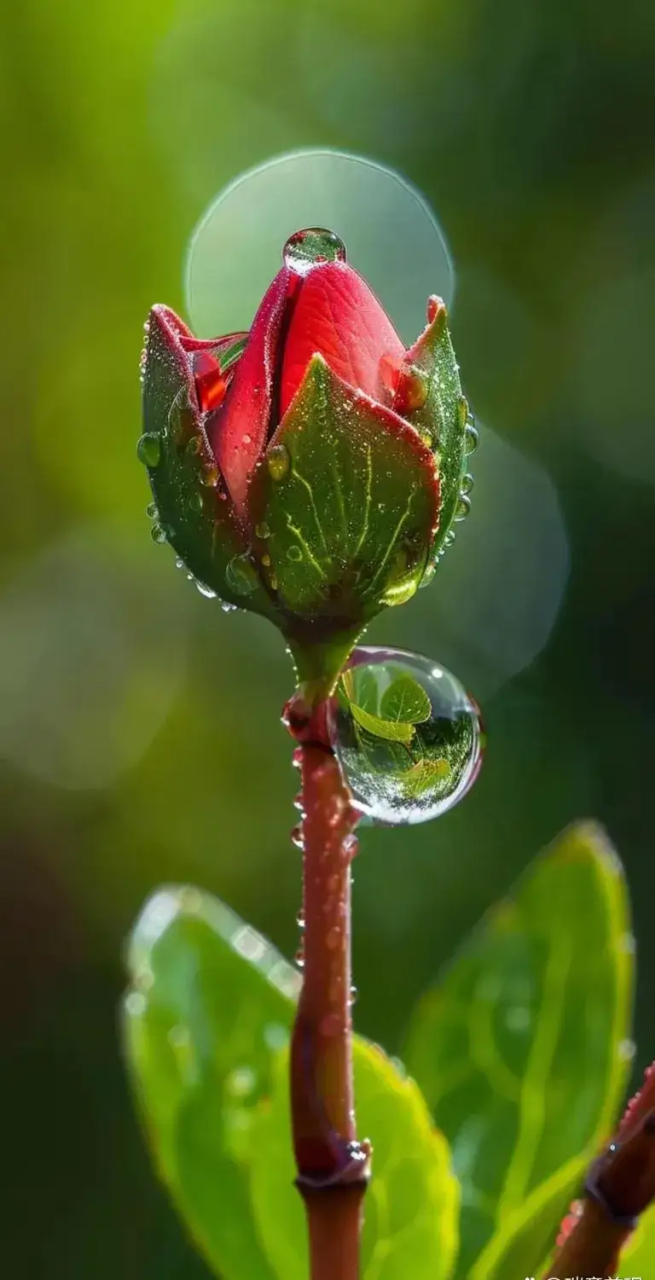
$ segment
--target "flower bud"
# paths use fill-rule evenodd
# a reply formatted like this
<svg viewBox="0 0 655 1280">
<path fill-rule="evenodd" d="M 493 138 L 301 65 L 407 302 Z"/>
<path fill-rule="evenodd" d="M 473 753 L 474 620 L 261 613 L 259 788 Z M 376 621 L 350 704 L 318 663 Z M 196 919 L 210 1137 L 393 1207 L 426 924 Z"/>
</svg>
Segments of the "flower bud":
<svg viewBox="0 0 655 1280">
<path fill-rule="evenodd" d="M 462 480 L 470 429 L 442 301 L 430 298 L 427 328 L 407 351 L 373 292 L 345 259 L 345 248 L 333 232 L 312 229 L 295 234 L 285 245 L 283 266 L 263 298 L 250 332 L 199 342 L 169 308 L 157 305 L 151 312 L 143 360 L 144 430 L 138 453 L 148 470 L 157 511 L 156 540 L 168 540 L 206 593 L 271 618 L 288 638 L 302 679 L 327 687 L 362 629 L 383 606 L 404 603 L 430 573 L 454 520 L 462 516 Z"/>
</svg>

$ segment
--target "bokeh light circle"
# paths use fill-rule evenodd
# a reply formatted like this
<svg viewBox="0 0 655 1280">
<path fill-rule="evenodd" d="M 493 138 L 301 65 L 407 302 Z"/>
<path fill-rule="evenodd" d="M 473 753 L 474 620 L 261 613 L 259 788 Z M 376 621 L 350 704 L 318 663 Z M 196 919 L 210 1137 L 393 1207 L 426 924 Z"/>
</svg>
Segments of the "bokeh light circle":
<svg viewBox="0 0 655 1280">
<path fill-rule="evenodd" d="M 267 286 L 281 266 L 282 249 L 289 236 L 303 227 L 322 226 L 336 231 L 346 244 L 349 262 L 371 283 L 405 342 L 409 345 L 424 327 L 427 295 L 437 292 L 450 306 L 454 293 L 454 271 L 446 241 L 432 210 L 418 190 L 394 171 L 363 157 L 325 149 L 304 150 L 282 155 L 244 173 L 218 194 L 192 234 L 185 266 L 186 305 L 192 326 L 199 336 L 207 337 L 249 327 Z"/>
</svg>

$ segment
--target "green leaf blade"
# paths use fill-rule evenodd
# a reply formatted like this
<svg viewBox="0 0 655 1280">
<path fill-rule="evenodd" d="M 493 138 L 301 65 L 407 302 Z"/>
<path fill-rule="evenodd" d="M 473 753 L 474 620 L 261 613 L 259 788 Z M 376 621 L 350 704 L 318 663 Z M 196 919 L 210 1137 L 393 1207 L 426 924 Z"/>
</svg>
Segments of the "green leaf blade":
<svg viewBox="0 0 655 1280">
<path fill-rule="evenodd" d="M 412 723 L 403 723 L 385 719 L 366 711 L 355 703 L 350 703 L 350 709 L 354 719 L 360 726 L 375 737 L 406 744 L 412 741 L 415 731 Z"/>
<path fill-rule="evenodd" d="M 269 1088 L 276 1047 L 288 1036 L 293 1007 L 287 993 L 297 988 L 298 976 L 268 944 L 221 903 L 197 891 L 174 888 L 161 891 L 147 904 L 135 928 L 128 959 L 134 987 L 125 1000 L 125 1045 L 132 1076 L 158 1169 L 207 1261 L 228 1280 L 274 1280 L 270 1264 L 258 1241 L 250 1209 L 248 1147 L 255 1107 Z"/>
<path fill-rule="evenodd" d="M 306 1226 L 302 1202 L 295 1188 L 290 1131 L 286 1049 L 300 977 L 268 943 L 219 901 L 194 889 L 166 888 L 149 900 L 135 927 L 127 959 L 133 984 L 125 1000 L 125 1045 L 132 1078 L 158 1170 L 202 1254 L 222 1280 L 305 1280 Z M 400 1075 L 381 1050 L 356 1038 L 354 1050 L 360 1126 L 374 1141 L 374 1176 L 368 1192 L 363 1249 L 363 1280 L 401 1280 L 410 1261 L 414 1280 L 447 1280 L 457 1248 L 458 1184 L 452 1172 L 448 1143 L 436 1130 L 416 1084 Z"/>
<path fill-rule="evenodd" d="M 505 901 L 489 913 L 436 987 L 420 1003 L 411 1023 L 406 1059 L 451 1144 L 463 1191 L 462 1233 L 464 1240 L 457 1275 L 467 1275 L 477 1256 L 476 1277 L 504 1274 L 505 1254 L 520 1227 L 525 1247 L 519 1252 L 528 1273 L 539 1264 L 544 1250 L 522 1218 L 527 1203 L 547 1203 L 553 1232 L 572 1192 L 570 1180 L 556 1190 L 561 1169 L 588 1162 L 610 1129 L 626 1080 L 632 982 L 628 908 L 620 864 L 599 830 L 587 823 L 570 829 L 534 863 Z M 545 1194 L 553 1186 L 553 1201 Z"/>
<path fill-rule="evenodd" d="M 447 1280 L 456 1253 L 459 1188 L 451 1170 L 449 1149 L 442 1135 L 435 1130 L 418 1088 L 412 1080 L 404 1079 L 378 1047 L 356 1038 L 354 1050 L 355 1079 L 359 1132 L 373 1141 L 373 1175 L 365 1196 L 361 1265 L 362 1280 L 404 1280 L 408 1274 L 416 1280 Z M 269 1104 L 262 1106 L 252 1165 L 252 1197 L 259 1231 L 279 1280 L 306 1280 L 309 1271 L 304 1211 L 293 1185 L 294 1172 L 288 1137 L 290 1123 L 286 1055 L 281 1056 L 276 1083 Z"/>
<path fill-rule="evenodd" d="M 384 692 L 380 705 L 380 714 L 383 719 L 414 724 L 423 723 L 431 718 L 432 708 L 429 696 L 417 680 L 409 675 L 402 675 L 395 679 Z"/>
</svg>

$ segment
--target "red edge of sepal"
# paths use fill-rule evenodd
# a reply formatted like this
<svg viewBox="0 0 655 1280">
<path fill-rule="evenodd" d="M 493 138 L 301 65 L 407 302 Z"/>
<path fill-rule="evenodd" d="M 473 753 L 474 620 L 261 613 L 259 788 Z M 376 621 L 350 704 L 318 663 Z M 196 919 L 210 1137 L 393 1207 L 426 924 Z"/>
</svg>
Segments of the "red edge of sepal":
<svg viewBox="0 0 655 1280">
<path fill-rule="evenodd" d="M 352 394 L 353 402 L 364 402 L 389 429 L 401 435 L 425 466 L 433 498 L 433 511 L 428 544 L 431 545 L 437 532 L 439 520 L 440 486 L 438 470 L 433 452 L 413 426 L 392 408 L 388 408 L 361 391 L 356 391 Z M 345 389 L 349 390 L 346 384 L 342 383 Z"/>
<path fill-rule="evenodd" d="M 195 416 L 200 419 L 202 415 L 196 392 L 195 381 L 190 361 L 187 357 L 187 352 L 195 348 L 187 346 L 197 341 L 187 326 L 167 304 L 154 304 L 150 311 L 147 323 L 148 340 L 144 353 L 145 357 L 144 364 L 146 369 L 152 346 L 153 329 L 156 329 L 161 339 L 174 358 L 188 391 L 189 401 Z"/>
<path fill-rule="evenodd" d="M 427 304 L 427 323 L 412 346 L 406 350 L 404 364 L 410 364 L 414 362 L 420 357 L 429 341 L 437 331 L 441 330 L 447 321 L 448 313 L 443 299 L 436 295 L 430 295 Z"/>
</svg>

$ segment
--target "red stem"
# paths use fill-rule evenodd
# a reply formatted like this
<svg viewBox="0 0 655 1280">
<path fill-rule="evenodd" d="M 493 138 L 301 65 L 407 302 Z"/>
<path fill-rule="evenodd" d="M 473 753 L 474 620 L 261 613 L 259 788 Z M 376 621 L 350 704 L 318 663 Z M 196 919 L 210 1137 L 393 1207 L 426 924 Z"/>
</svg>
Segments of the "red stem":
<svg viewBox="0 0 655 1280">
<path fill-rule="evenodd" d="M 615 1138 L 589 1172 L 584 1197 L 565 1221 L 554 1259 L 547 1268 L 549 1276 L 583 1276 L 610 1277 L 616 1275 L 619 1265 L 619 1254 L 641 1215 L 655 1197 L 655 1111 L 645 1109 L 652 1102 L 653 1082 L 651 1068 L 651 1081 L 642 1091 L 645 1107 L 640 1106 L 640 1096 L 630 1106 Z"/>
<path fill-rule="evenodd" d="M 298 1173 L 297 1185 L 305 1201 L 308 1218 L 312 1280 L 358 1280 L 361 1208 L 368 1175 L 369 1146 L 356 1140 L 352 1055 L 350 927 L 351 921 L 351 862 L 358 845 L 353 832 L 358 817 L 325 734 L 326 706 L 322 703 L 311 716 L 296 713 L 293 703 L 287 713 L 287 723 L 300 745 L 296 758 L 302 772 L 302 808 L 304 952 L 304 977 L 291 1044 L 291 1100 L 293 1139 Z"/>
</svg>

